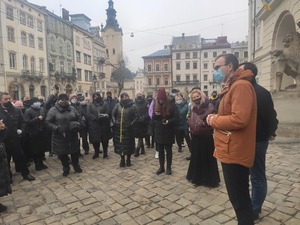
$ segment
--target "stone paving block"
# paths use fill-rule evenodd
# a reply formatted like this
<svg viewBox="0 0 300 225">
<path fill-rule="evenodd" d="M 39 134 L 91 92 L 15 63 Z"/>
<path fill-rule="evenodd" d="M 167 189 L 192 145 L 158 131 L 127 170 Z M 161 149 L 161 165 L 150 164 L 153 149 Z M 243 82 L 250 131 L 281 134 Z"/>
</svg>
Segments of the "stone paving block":
<svg viewBox="0 0 300 225">
<path fill-rule="evenodd" d="M 101 218 L 97 216 L 92 216 L 94 217 L 91 217 L 87 219 L 84 220 L 84 222 L 86 225 L 90 225 L 101 224 L 99 223 L 103 220 Z"/>
<path fill-rule="evenodd" d="M 53 213 L 57 215 L 57 214 L 61 214 L 67 212 L 68 210 L 68 208 L 64 206 L 62 207 L 60 207 L 53 209 Z"/>
<path fill-rule="evenodd" d="M 140 215 L 142 216 L 139 216 L 133 219 L 137 222 L 135 223 L 137 223 L 141 225 L 150 223 L 151 221 L 151 219 L 145 215 Z"/>
<path fill-rule="evenodd" d="M 72 224 L 78 222 L 78 218 L 75 216 L 71 217 L 69 217 L 64 219 L 61 221 L 63 225 L 67 225 Z"/>
<path fill-rule="evenodd" d="M 176 214 L 180 215 L 182 217 L 187 217 L 191 215 L 193 213 L 189 210 L 187 209 L 183 209 L 176 212 Z"/>
<path fill-rule="evenodd" d="M 147 213 L 146 212 L 146 216 L 150 218 L 151 220 L 155 220 L 154 221 L 159 219 L 163 217 L 163 213 L 162 215 L 160 208 L 156 208 L 158 209 L 155 209 Z"/>
<path fill-rule="evenodd" d="M 86 206 L 86 205 L 90 205 L 96 202 L 98 202 L 97 199 L 96 199 L 92 197 L 88 198 L 87 198 L 83 200 L 82 199 L 82 204 Z"/>
<path fill-rule="evenodd" d="M 6 212 L 6 213 L 1 214 L 1 217 L 5 224 L 10 224 L 15 221 L 19 221 L 20 217 L 18 213 L 10 213 Z"/>
<path fill-rule="evenodd" d="M 224 210 L 224 208 L 218 205 L 212 205 L 206 208 L 209 209 L 207 210 L 214 212 L 214 213 L 218 213 Z"/>
<path fill-rule="evenodd" d="M 102 213 L 98 214 L 102 219 L 107 219 L 115 216 L 115 213 L 109 210 L 110 211 L 106 211 Z"/>
<path fill-rule="evenodd" d="M 28 216 L 19 220 L 20 223 L 23 224 L 27 224 L 35 222 L 39 220 L 39 218 L 35 215 L 32 215 Z"/>
<path fill-rule="evenodd" d="M 176 204 L 183 206 L 184 207 L 191 204 L 191 201 L 181 198 L 175 202 L 178 203 Z"/>
<path fill-rule="evenodd" d="M 279 211 L 273 211 L 275 212 L 271 212 L 268 217 L 274 218 L 276 221 L 279 221 L 283 223 L 290 218 L 289 217 L 289 216 Z"/>
<path fill-rule="evenodd" d="M 114 219 L 117 223 L 122 224 L 127 221 L 131 220 L 131 218 L 129 214 L 127 213 L 124 213 L 120 214 L 116 214 L 118 215 L 114 216 Z"/>
<path fill-rule="evenodd" d="M 201 211 L 196 215 L 203 220 L 207 220 L 205 219 L 212 217 L 215 213 L 212 212 L 212 211 L 205 209 Z"/>
</svg>

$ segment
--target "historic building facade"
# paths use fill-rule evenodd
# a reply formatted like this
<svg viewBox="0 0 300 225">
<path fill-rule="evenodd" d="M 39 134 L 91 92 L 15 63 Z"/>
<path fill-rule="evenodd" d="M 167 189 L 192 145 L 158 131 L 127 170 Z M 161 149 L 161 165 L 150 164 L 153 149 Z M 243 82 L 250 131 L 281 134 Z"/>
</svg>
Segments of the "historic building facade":
<svg viewBox="0 0 300 225">
<path fill-rule="evenodd" d="M 171 50 L 169 46 L 165 46 L 165 48 L 161 50 L 155 52 L 147 56 L 143 56 L 144 64 L 144 71 L 145 79 L 144 94 L 146 95 L 150 95 L 155 96 L 156 91 L 157 93 L 158 88 L 163 87 L 167 90 L 171 91 L 172 87 L 172 63 Z"/>
<path fill-rule="evenodd" d="M 1 12 L 0 17 L 0 34 L 1 38 L 0 45 L 0 89 L 3 91 L 9 92 L 13 99 L 20 99 L 24 96 L 27 95 L 31 97 L 41 95 L 47 95 L 47 81 L 48 71 L 46 49 L 45 14 L 38 8 L 26 1 L 16 0 L 4 0 L 0 2 L 0 8 Z"/>
</svg>

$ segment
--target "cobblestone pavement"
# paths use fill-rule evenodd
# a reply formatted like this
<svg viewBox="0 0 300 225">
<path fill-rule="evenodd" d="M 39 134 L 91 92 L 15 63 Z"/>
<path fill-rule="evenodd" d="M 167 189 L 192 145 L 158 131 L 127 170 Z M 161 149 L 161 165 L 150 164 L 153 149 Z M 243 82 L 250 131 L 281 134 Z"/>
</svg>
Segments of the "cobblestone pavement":
<svg viewBox="0 0 300 225">
<path fill-rule="evenodd" d="M 146 149 L 146 155 L 141 155 L 137 158 L 132 157 L 132 168 L 119 168 L 119 156 L 114 153 L 111 145 L 109 151 L 109 159 L 99 158 L 93 161 L 91 153 L 81 159 L 83 173 L 77 174 L 72 171 L 67 178 L 63 177 L 60 163 L 56 157 L 47 157 L 46 164 L 50 166 L 48 170 L 38 172 L 34 171 L 34 166 L 31 166 L 32 175 L 36 176 L 36 180 L 32 182 L 22 180 L 21 175 L 14 173 L 13 194 L 9 196 L 0 198 L 1 203 L 8 206 L 8 211 L 0 215 L 0 224 L 7 225 L 13 225 L 28 224 L 33 225 L 46 224 L 59 225 L 74 224 L 78 225 L 89 224 L 102 224 L 109 225 L 113 224 L 132 225 L 146 224 L 151 225 L 174 224 L 182 225 L 191 224 L 216 225 L 220 224 L 231 225 L 237 224 L 234 212 L 228 198 L 222 177 L 221 185 L 217 188 L 195 187 L 185 179 L 188 163 L 185 158 L 188 154 L 186 147 L 182 153 L 177 152 L 177 147 L 173 148 L 174 155 L 173 160 L 173 175 L 169 176 L 164 173 L 158 176 L 154 173 L 158 168 L 158 159 L 154 159 L 154 149 Z M 300 143 L 277 143 L 270 144 L 267 157 L 268 195 L 262 210 L 261 217 L 257 224 L 264 225 L 277 225 L 281 224 L 300 225 L 300 184 L 299 180 L 300 168 L 300 156 L 299 151 Z"/>
</svg>

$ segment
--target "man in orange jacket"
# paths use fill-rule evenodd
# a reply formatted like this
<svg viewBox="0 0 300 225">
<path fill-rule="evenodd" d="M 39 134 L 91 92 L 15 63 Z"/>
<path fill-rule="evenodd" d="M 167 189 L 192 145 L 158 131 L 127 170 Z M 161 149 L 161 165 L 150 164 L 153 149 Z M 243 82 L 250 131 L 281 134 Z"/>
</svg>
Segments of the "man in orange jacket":
<svg viewBox="0 0 300 225">
<path fill-rule="evenodd" d="M 255 153 L 256 119 L 257 110 L 256 95 L 251 82 L 254 74 L 249 70 L 237 69 L 239 64 L 237 58 L 232 54 L 223 54 L 216 57 L 214 76 L 215 80 L 220 82 L 225 81 L 225 86 L 220 95 L 220 101 L 217 114 L 212 114 L 207 117 L 207 123 L 214 128 L 214 133 L 215 149 L 214 156 L 221 162 L 223 171 L 224 178 L 229 198 L 235 211 L 239 225 L 253 225 L 254 223 L 252 207 L 249 190 L 249 169 L 253 164 Z"/>
</svg>

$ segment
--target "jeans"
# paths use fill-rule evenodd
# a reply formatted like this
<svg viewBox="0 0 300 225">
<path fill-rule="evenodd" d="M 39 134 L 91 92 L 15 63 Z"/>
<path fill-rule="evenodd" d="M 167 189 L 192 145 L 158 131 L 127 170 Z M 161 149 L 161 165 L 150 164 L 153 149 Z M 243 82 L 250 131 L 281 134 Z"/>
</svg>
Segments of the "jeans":
<svg viewBox="0 0 300 225">
<path fill-rule="evenodd" d="M 250 197 L 249 188 L 249 168 L 238 164 L 230 164 L 222 163 L 223 173 L 227 191 L 228 193 L 229 199 L 233 207 L 237 217 L 238 225 L 254 225 L 253 211 Z"/>
<path fill-rule="evenodd" d="M 255 158 L 253 166 L 250 170 L 250 175 L 252 186 L 252 201 L 253 209 L 254 213 L 260 213 L 261 211 L 262 206 L 267 194 L 267 186 L 266 169 L 265 165 L 266 159 L 266 154 L 269 142 L 268 140 L 266 141 L 256 142 L 256 149 Z"/>
</svg>

